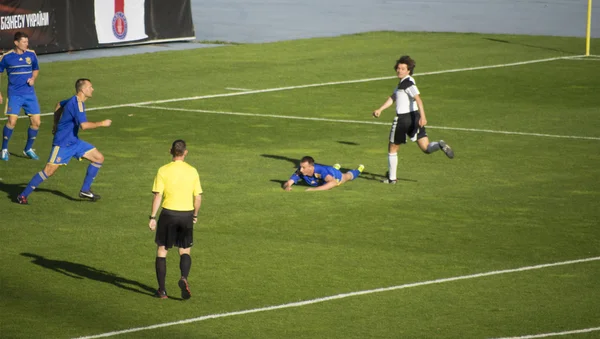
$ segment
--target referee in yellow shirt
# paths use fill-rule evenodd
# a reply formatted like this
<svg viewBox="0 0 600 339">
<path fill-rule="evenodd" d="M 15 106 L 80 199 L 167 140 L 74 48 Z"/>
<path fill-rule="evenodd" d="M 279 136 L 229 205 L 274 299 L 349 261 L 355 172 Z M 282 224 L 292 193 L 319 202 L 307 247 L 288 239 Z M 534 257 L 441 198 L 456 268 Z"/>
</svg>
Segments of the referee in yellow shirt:
<svg viewBox="0 0 600 339">
<path fill-rule="evenodd" d="M 184 161 L 188 153 L 185 141 L 181 140 L 175 140 L 172 145 L 170 152 L 172 156 L 172 162 L 160 168 L 155 178 L 152 190 L 154 194 L 149 224 L 150 231 L 156 231 L 155 241 L 157 245 L 157 255 L 155 263 L 157 279 L 159 287 L 154 296 L 163 299 L 168 298 L 165 287 L 166 271 L 166 258 L 168 250 L 174 246 L 179 247 L 181 277 L 178 284 L 181 290 L 182 299 L 190 299 L 191 293 L 187 279 L 191 266 L 190 252 L 193 245 L 193 226 L 196 222 L 201 203 L 202 191 L 199 175 L 196 169 Z M 156 216 L 162 202 L 162 207 L 157 226 Z"/>
</svg>

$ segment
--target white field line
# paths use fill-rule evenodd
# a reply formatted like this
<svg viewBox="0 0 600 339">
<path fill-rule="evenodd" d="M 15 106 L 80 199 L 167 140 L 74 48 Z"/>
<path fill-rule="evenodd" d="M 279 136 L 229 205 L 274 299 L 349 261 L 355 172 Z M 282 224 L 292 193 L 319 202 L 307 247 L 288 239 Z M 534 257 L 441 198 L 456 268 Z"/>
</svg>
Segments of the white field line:
<svg viewBox="0 0 600 339">
<path fill-rule="evenodd" d="M 240 88 L 228 87 L 224 89 L 227 89 L 225 90 L 241 91 L 251 91 L 251 89 Z"/>
<path fill-rule="evenodd" d="M 571 60 L 584 61 L 600 61 L 600 55 L 587 55 L 589 56 L 583 55 L 578 55 L 580 56 L 575 56 L 567 58 L 567 59 Z"/>
<path fill-rule="evenodd" d="M 358 83 L 393 79 L 397 76 L 380 77 L 352 80 L 330 82 L 311 84 L 273 88 L 240 92 L 198 96 L 150 101 L 97 107 L 93 108 L 88 108 L 87 111 L 100 110 L 146 105 L 175 102 L 198 100 L 226 97 L 255 94 L 290 90 L 317 87 Z M 422 76 L 431 75 L 478 70 L 518 66 L 522 65 L 582 57 L 583 56 L 568 56 L 564 57 L 557 57 L 502 64 L 455 69 L 419 73 L 414 76 Z M 41 116 L 51 115 L 54 113 L 42 113 Z M 21 116 L 18 118 L 26 118 L 26 116 Z M 5 117 L 0 120 L 6 120 Z"/>
<path fill-rule="evenodd" d="M 172 111 L 177 111 L 203 113 L 215 114 L 232 115 L 285 119 L 308 120 L 330 122 L 363 124 L 384 125 L 389 125 L 389 122 L 373 121 L 367 121 L 340 119 L 294 116 L 252 113 L 219 111 L 196 109 L 189 109 L 156 106 L 142 105 L 136 107 Z M 600 137 L 573 136 L 536 133 L 491 130 L 487 129 L 475 129 L 454 127 L 432 126 L 427 124 L 427 128 L 434 129 L 452 130 L 461 131 L 515 135 L 543 137 L 573 139 L 596 140 L 600 140 Z"/>
<path fill-rule="evenodd" d="M 513 337 L 493 338 L 496 339 L 524 339 L 543 338 L 556 336 L 560 336 L 573 334 L 588 333 L 596 331 L 600 331 L 600 327 L 593 327 L 595 328 L 590 328 L 560 332 L 547 333 L 543 334 L 526 335 L 522 336 Z"/>
<path fill-rule="evenodd" d="M 335 300 L 358 296 L 391 291 L 409 288 L 477 278 L 505 274 L 509 273 L 529 271 L 552 267 L 596 261 L 600 260 L 600 256 L 588 258 L 530 266 L 513 269 L 500 270 L 462 276 L 453 277 L 420 282 L 375 289 L 339 294 L 331 296 L 296 302 L 232 312 L 214 314 L 193 318 L 172 322 L 158 324 L 104 333 L 95 335 L 80 337 L 77 339 L 88 339 L 115 336 L 122 334 L 142 331 L 197 322 L 212 319 L 220 318 L 270 311 L 295 307 L 299 307 Z"/>
</svg>

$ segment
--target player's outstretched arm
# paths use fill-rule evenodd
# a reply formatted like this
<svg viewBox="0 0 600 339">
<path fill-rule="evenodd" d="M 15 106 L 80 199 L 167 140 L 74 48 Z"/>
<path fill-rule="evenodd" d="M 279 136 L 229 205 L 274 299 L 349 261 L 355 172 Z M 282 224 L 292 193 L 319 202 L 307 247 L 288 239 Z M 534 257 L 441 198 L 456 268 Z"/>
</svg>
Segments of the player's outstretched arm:
<svg viewBox="0 0 600 339">
<path fill-rule="evenodd" d="M 390 96 L 384 103 L 381 107 L 377 109 L 372 113 L 375 118 L 377 118 L 381 115 L 382 111 L 388 108 L 392 105 L 394 101 L 392 97 Z"/>
<path fill-rule="evenodd" d="M 331 175 L 327 175 L 325 178 L 326 183 L 320 186 L 308 188 L 307 187 L 306 191 L 317 191 L 328 190 L 337 186 L 337 181 Z"/>
<path fill-rule="evenodd" d="M 283 184 L 283 189 L 286 191 L 291 191 L 294 184 L 295 183 L 293 179 L 292 181 L 291 179 L 289 180 Z"/>
<path fill-rule="evenodd" d="M 84 130 L 90 129 L 94 129 L 100 127 L 108 127 L 112 124 L 112 120 L 108 119 L 98 122 L 85 122 L 81 123 L 81 128 Z"/>
</svg>

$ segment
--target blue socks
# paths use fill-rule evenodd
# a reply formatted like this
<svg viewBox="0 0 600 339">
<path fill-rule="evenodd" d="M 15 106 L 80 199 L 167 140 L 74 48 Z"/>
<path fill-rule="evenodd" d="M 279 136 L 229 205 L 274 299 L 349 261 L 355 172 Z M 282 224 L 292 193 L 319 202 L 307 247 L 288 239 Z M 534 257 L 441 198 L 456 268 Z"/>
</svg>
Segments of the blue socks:
<svg viewBox="0 0 600 339">
<path fill-rule="evenodd" d="M 25 189 L 21 194 L 22 196 L 27 197 L 44 181 L 49 177 L 44 173 L 43 169 L 32 177 L 32 178 Z"/>
<path fill-rule="evenodd" d="M 352 173 L 353 177 L 352 180 L 356 179 L 360 174 L 360 171 L 358 169 L 354 169 L 356 170 L 352 170 L 348 172 Z"/>
<path fill-rule="evenodd" d="M 12 135 L 13 131 L 14 130 L 9 128 L 5 125 L 3 129 L 3 134 L 2 149 L 8 149 L 8 143 Z"/>
<path fill-rule="evenodd" d="M 28 129 L 28 137 L 26 145 L 24 150 L 26 151 L 32 148 L 34 142 L 37 136 L 38 132 L 38 130 L 30 127 Z"/>
<path fill-rule="evenodd" d="M 86 192 L 90 191 L 92 183 L 100 169 L 102 165 L 101 163 L 97 163 L 93 162 L 88 165 L 86 176 L 81 190 L 81 191 Z"/>
<path fill-rule="evenodd" d="M 36 138 L 38 133 L 38 130 L 30 127 L 28 129 L 28 137 L 26 145 L 24 149 L 25 151 L 31 149 Z M 13 129 L 11 129 L 4 125 L 3 132 L 2 149 L 8 149 L 8 144 L 13 133 Z"/>
</svg>

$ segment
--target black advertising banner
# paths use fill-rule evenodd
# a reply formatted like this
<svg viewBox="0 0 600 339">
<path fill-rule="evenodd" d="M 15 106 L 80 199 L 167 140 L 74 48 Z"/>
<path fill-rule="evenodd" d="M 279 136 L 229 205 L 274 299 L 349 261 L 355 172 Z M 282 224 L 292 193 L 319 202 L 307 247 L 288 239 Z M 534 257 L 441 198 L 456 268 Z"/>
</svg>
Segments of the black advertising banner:
<svg viewBox="0 0 600 339">
<path fill-rule="evenodd" d="M 152 43 L 164 41 L 178 41 L 195 39 L 190 0 L 176 1 L 164 0 L 5 0 L 0 5 L 0 50 L 5 51 L 14 48 L 13 37 L 16 32 L 23 31 L 29 35 L 29 48 L 34 50 L 39 54 L 145 43 Z"/>
<path fill-rule="evenodd" d="M 14 47 L 13 39 L 14 35 L 17 31 L 22 31 L 28 34 L 31 40 L 36 42 L 35 45 L 46 46 L 57 45 L 57 34 L 54 23 L 56 19 L 56 15 L 53 7 L 51 1 L 32 1 L 11 0 L 0 3 L 0 50 L 5 51 Z"/>
<path fill-rule="evenodd" d="M 191 37 L 195 40 L 195 32 L 192 19 L 191 4 L 190 0 L 173 1 L 155 0 L 146 0 L 146 31 L 153 39 L 160 40 L 173 40 L 182 37 Z"/>
</svg>

